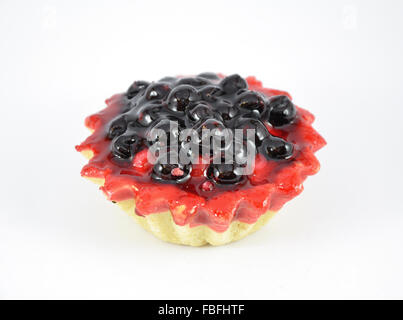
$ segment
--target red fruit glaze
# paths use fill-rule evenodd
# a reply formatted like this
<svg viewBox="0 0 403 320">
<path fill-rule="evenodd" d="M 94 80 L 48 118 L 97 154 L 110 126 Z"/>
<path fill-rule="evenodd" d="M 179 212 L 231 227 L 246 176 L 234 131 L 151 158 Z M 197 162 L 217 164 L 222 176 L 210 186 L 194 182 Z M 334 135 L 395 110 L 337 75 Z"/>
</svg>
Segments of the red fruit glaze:
<svg viewBox="0 0 403 320">
<path fill-rule="evenodd" d="M 94 132 L 82 143 L 76 147 L 77 151 L 91 150 L 95 156 L 82 168 L 81 176 L 92 178 L 104 178 L 105 182 L 101 189 L 110 201 L 119 201 L 134 199 L 136 203 L 136 213 L 141 216 L 171 210 L 174 221 L 179 225 L 188 225 L 192 226 L 205 225 L 218 232 L 222 232 L 226 230 L 232 221 L 237 220 L 251 224 L 257 221 L 260 216 L 269 210 L 277 211 L 287 202 L 302 192 L 303 188 L 302 184 L 308 175 L 312 175 L 318 172 L 320 164 L 313 154 L 327 143 L 311 126 L 314 120 L 314 116 L 304 109 L 297 107 L 297 117 L 293 123 L 282 128 L 274 128 L 267 124 L 270 133 L 293 143 L 296 151 L 292 159 L 285 161 L 268 161 L 262 154 L 257 154 L 255 170 L 246 183 L 232 188 L 231 190 L 218 188 L 209 181 L 205 181 L 204 172 L 207 165 L 203 164 L 194 165 L 191 175 L 191 182 L 184 185 L 176 185 L 157 183 L 149 178 L 153 167 L 147 160 L 147 149 L 138 152 L 130 165 L 119 165 L 110 159 L 110 141 L 106 136 L 106 124 L 120 112 L 123 106 L 123 94 L 117 94 L 106 100 L 107 107 L 100 112 L 86 118 L 85 125 Z M 261 82 L 254 77 L 248 77 L 247 80 L 250 90 L 258 91 L 269 97 L 279 95 L 291 96 L 286 92 L 263 87 Z"/>
</svg>

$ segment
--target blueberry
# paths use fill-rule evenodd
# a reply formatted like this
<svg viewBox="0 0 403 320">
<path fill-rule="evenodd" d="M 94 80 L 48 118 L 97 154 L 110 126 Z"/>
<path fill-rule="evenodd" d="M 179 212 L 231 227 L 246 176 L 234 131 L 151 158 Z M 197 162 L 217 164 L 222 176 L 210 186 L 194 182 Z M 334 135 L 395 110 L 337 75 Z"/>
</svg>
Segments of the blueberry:
<svg viewBox="0 0 403 320">
<path fill-rule="evenodd" d="M 237 120 L 235 125 L 236 129 L 242 129 L 243 131 L 243 138 L 247 140 L 247 129 L 251 129 L 255 130 L 254 141 L 255 139 L 254 143 L 259 146 L 265 138 L 269 137 L 271 136 L 265 125 L 259 120 L 258 119 L 243 117 L 239 117 Z"/>
<path fill-rule="evenodd" d="M 171 90 L 170 86 L 166 83 L 153 83 L 147 88 L 146 93 L 146 99 L 150 101 L 153 100 L 161 100 L 165 98 L 166 98 Z"/>
<path fill-rule="evenodd" d="M 228 94 L 236 93 L 239 90 L 248 88 L 247 82 L 241 77 L 237 74 L 235 74 L 227 77 L 223 79 L 220 83 L 220 84 L 224 91 Z"/>
<path fill-rule="evenodd" d="M 151 175 L 152 179 L 153 179 L 159 182 L 165 183 L 180 184 L 184 183 L 190 179 L 190 174 L 192 170 L 191 164 L 185 165 L 178 163 L 169 163 L 170 158 L 170 154 L 168 152 L 167 157 L 168 163 L 163 163 L 159 161 L 154 165 L 153 170 Z"/>
<path fill-rule="evenodd" d="M 233 133 L 230 128 L 226 128 L 224 124 L 220 121 L 215 118 L 210 118 L 205 120 L 198 124 L 195 128 L 199 138 L 200 154 L 204 156 L 210 155 L 211 156 L 215 156 L 229 147 L 226 143 L 229 139 L 229 138 L 233 138 Z"/>
<path fill-rule="evenodd" d="M 173 77 L 168 77 L 170 76 L 166 77 L 165 77 L 159 80 L 159 82 L 164 82 L 173 83 L 177 81 L 177 78 Z"/>
<path fill-rule="evenodd" d="M 173 138 L 178 139 L 179 135 L 179 128 L 178 124 L 173 120 L 175 119 L 168 118 L 164 118 L 159 120 L 149 129 L 147 136 L 147 138 L 150 142 L 155 143 L 155 142 L 163 140 L 161 135 L 164 131 L 166 143 L 170 143 L 171 138 Z"/>
<path fill-rule="evenodd" d="M 280 138 L 271 136 L 266 138 L 262 141 L 261 147 L 260 145 L 259 150 L 268 160 L 285 160 L 291 158 L 293 151 L 293 145 L 290 143 Z"/>
<path fill-rule="evenodd" d="M 187 110 L 187 115 L 190 120 L 194 121 L 198 121 L 203 119 L 213 117 L 214 113 L 212 109 L 209 105 L 203 104 L 198 104 L 188 109 Z"/>
<path fill-rule="evenodd" d="M 202 73 L 197 76 L 199 77 L 211 80 L 218 80 L 220 79 L 218 75 L 214 73 L 210 72 L 204 72 L 206 73 Z"/>
<path fill-rule="evenodd" d="M 185 77 L 187 78 L 183 78 L 179 79 L 178 84 L 179 85 L 190 85 L 196 87 L 202 86 L 210 83 L 207 79 L 203 78 L 195 77 Z"/>
<path fill-rule="evenodd" d="M 260 115 L 264 112 L 265 108 L 265 102 L 263 98 L 259 93 L 252 91 L 246 91 L 240 95 L 235 104 L 236 106 L 242 110 L 246 111 L 257 112 L 258 115 Z"/>
<path fill-rule="evenodd" d="M 119 116 L 119 117 L 112 121 L 112 122 L 109 127 L 108 136 L 109 139 L 112 139 L 125 133 L 127 129 L 127 122 L 124 116 Z"/>
<path fill-rule="evenodd" d="M 140 108 L 137 109 L 135 113 L 136 123 L 136 125 L 139 125 L 143 127 L 147 127 L 154 121 L 159 118 L 162 111 L 163 111 L 163 107 L 161 105 L 157 104 L 148 104 L 150 105 L 145 105 Z"/>
<path fill-rule="evenodd" d="M 296 115 L 296 109 L 294 105 L 287 96 L 278 96 L 271 98 L 268 107 L 269 107 L 268 114 L 268 120 L 273 126 L 277 127 L 285 125 L 291 123 L 295 119 Z"/>
<path fill-rule="evenodd" d="M 217 102 L 215 106 L 215 110 L 221 115 L 222 119 L 226 122 L 230 121 L 236 117 L 238 115 L 239 111 L 239 110 L 230 103 L 225 101 L 219 101 L 221 102 Z"/>
<path fill-rule="evenodd" d="M 225 129 L 227 129 L 223 123 L 217 119 L 213 118 L 208 118 L 210 119 L 206 119 L 197 125 L 195 128 L 196 131 L 202 139 L 203 141 L 204 136 L 208 133 L 212 134 L 213 136 L 220 137 L 224 135 Z M 206 129 L 210 130 L 210 132 L 206 132 L 204 133 L 202 132 Z"/>
<path fill-rule="evenodd" d="M 249 155 L 255 156 L 257 151 L 255 143 L 249 140 L 245 140 L 241 141 L 236 139 L 234 141 L 233 156 L 234 162 L 240 165 L 246 165 L 248 158 Z"/>
<path fill-rule="evenodd" d="M 174 88 L 171 92 L 168 97 L 168 108 L 173 111 L 178 112 L 184 112 L 187 107 L 191 104 L 199 100 L 199 96 L 195 88 L 189 85 L 181 85 Z"/>
<path fill-rule="evenodd" d="M 149 82 L 143 81 L 135 81 L 128 89 L 126 93 L 127 98 L 130 99 L 131 99 L 136 96 L 139 92 L 144 90 L 149 86 Z"/>
<path fill-rule="evenodd" d="M 114 140 L 112 144 L 112 153 L 117 157 L 121 159 L 127 160 L 132 158 L 135 153 L 141 148 L 142 143 L 142 139 L 137 136 L 138 135 L 122 135 Z"/>
<path fill-rule="evenodd" d="M 212 85 L 208 85 L 199 90 L 199 93 L 201 97 L 204 101 L 210 102 L 214 102 L 217 101 L 218 97 L 222 96 L 224 93 L 224 91 L 218 86 Z"/>
<path fill-rule="evenodd" d="M 193 143 L 190 136 L 181 136 L 180 139 L 181 140 L 179 148 L 179 154 L 181 158 L 181 163 L 192 163 L 190 162 L 196 163 L 199 159 L 199 155 L 201 155 L 200 145 L 197 143 Z"/>
<path fill-rule="evenodd" d="M 241 167 L 236 164 L 228 164 L 222 163 L 220 164 L 211 164 L 207 170 L 206 174 L 208 179 L 212 180 L 215 184 L 220 185 L 233 185 L 238 184 L 245 180 L 242 174 L 243 171 Z"/>
</svg>

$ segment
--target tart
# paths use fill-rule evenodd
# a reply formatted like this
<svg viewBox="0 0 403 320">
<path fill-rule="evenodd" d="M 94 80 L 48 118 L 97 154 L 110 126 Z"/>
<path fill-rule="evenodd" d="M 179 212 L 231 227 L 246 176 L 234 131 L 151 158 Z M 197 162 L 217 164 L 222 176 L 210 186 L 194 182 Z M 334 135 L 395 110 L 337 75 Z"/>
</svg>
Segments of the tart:
<svg viewBox="0 0 403 320">
<path fill-rule="evenodd" d="M 260 228 L 288 201 L 301 193 L 305 178 L 318 172 L 320 165 L 314 154 L 327 143 L 312 127 L 314 115 L 295 105 L 287 92 L 266 88 L 254 77 L 243 78 L 236 74 L 228 76 L 212 73 L 204 73 L 190 77 L 166 77 L 156 82 L 136 81 L 123 93 L 117 94 L 106 100 L 107 108 L 86 118 L 85 124 L 93 133 L 75 149 L 90 159 L 81 171 L 81 175 L 99 184 L 107 199 L 117 204 L 136 220 L 139 224 L 162 240 L 175 243 L 196 246 L 208 244 L 221 245 L 240 239 Z M 223 155 L 230 148 L 232 152 L 228 158 Z"/>
</svg>

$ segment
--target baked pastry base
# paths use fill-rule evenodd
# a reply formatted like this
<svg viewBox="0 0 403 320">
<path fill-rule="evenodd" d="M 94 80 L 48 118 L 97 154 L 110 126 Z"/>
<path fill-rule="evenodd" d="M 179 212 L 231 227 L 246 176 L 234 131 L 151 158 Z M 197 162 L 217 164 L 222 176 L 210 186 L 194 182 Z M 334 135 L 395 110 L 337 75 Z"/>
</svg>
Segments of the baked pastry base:
<svg viewBox="0 0 403 320">
<path fill-rule="evenodd" d="M 161 240 L 177 244 L 196 246 L 210 245 L 217 246 L 227 244 L 231 242 L 239 240 L 256 231 L 268 222 L 274 215 L 276 211 L 269 211 L 264 214 L 254 223 L 250 224 L 238 221 L 233 221 L 225 232 L 217 232 L 205 225 L 190 227 L 188 225 L 182 226 L 176 224 L 173 219 L 170 211 L 150 214 L 146 216 L 140 216 L 135 213 L 135 203 L 134 199 L 117 202 L 117 204 L 131 216 L 145 229 Z M 102 186 L 105 179 L 87 178 L 97 184 Z M 83 152 L 84 156 L 91 158 L 93 154 L 91 152 Z"/>
<path fill-rule="evenodd" d="M 225 232 L 217 232 L 205 225 L 190 227 L 188 225 L 182 226 L 176 224 L 173 219 L 170 211 L 152 214 L 145 216 L 138 216 L 135 212 L 135 204 L 134 200 L 125 200 L 117 203 L 120 207 L 136 220 L 143 228 L 150 232 L 159 239 L 172 243 L 193 246 L 211 245 L 215 246 L 227 244 L 231 242 L 239 240 L 254 232 L 267 223 L 270 218 L 274 216 L 275 211 L 269 211 L 262 215 L 255 223 L 251 224 L 238 221 L 233 221 Z"/>
</svg>

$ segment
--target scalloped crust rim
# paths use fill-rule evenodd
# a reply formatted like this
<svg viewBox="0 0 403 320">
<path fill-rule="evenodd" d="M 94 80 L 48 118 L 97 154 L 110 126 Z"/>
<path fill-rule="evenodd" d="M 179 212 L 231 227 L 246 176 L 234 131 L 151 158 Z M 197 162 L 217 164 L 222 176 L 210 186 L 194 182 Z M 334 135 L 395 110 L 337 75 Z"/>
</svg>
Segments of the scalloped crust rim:
<svg viewBox="0 0 403 320">
<path fill-rule="evenodd" d="M 211 245 L 215 246 L 224 245 L 239 240 L 256 231 L 264 225 L 275 215 L 276 211 L 268 211 L 259 217 L 255 223 L 247 223 L 239 221 L 232 221 L 226 230 L 219 232 L 214 230 L 207 225 L 192 226 L 188 225 L 178 225 L 174 220 L 170 210 L 163 212 L 153 213 L 143 217 L 135 213 L 135 199 L 128 200 L 120 201 L 116 202 L 120 208 L 126 212 L 129 216 L 133 217 L 138 224 L 158 238 L 164 241 L 172 243 L 193 246 Z M 104 185 L 104 179 L 98 178 L 86 178 L 100 186 Z"/>
</svg>

